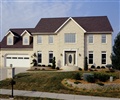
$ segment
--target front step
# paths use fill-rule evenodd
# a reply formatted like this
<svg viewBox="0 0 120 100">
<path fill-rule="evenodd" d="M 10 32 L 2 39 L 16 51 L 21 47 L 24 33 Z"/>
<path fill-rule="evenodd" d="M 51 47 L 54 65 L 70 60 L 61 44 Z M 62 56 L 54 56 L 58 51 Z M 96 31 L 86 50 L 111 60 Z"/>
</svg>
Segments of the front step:
<svg viewBox="0 0 120 100">
<path fill-rule="evenodd" d="M 67 71 L 78 71 L 78 66 L 64 66 L 59 69 L 61 69 Z"/>
</svg>

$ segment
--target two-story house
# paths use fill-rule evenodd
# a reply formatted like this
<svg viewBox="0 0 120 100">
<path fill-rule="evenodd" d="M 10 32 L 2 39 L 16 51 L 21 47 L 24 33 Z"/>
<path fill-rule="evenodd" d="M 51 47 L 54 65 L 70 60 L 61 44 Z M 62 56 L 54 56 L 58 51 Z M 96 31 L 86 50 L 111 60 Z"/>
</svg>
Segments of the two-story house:
<svg viewBox="0 0 120 100">
<path fill-rule="evenodd" d="M 38 23 L 35 28 L 9 29 L 9 30 L 1 42 L 1 66 L 4 67 L 9 67 L 11 63 L 15 67 L 28 67 L 32 66 L 31 63 L 33 59 L 33 55 L 36 55 L 36 57 L 38 65 L 48 65 L 52 63 L 52 58 L 55 57 L 56 59 L 56 63 L 57 67 L 61 67 L 64 69 L 65 65 L 68 68 L 72 68 L 77 67 L 84 68 L 84 58 L 87 57 L 89 66 L 93 65 L 94 64 L 97 66 L 103 66 L 107 64 L 111 64 L 111 60 L 110 57 L 112 50 L 112 34 L 113 30 L 107 17 L 105 16 L 94 16 L 90 17 L 75 17 L 55 18 L 42 18 Z"/>
</svg>

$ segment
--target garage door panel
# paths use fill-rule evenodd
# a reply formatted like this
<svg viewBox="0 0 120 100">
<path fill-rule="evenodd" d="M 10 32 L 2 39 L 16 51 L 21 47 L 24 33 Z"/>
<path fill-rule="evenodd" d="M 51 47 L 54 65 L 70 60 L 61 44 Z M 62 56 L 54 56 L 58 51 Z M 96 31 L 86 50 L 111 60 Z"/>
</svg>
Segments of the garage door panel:
<svg viewBox="0 0 120 100">
<path fill-rule="evenodd" d="M 10 67 L 10 63 L 11 65 L 12 63 L 13 67 L 30 67 L 30 62 L 29 55 L 7 55 L 6 58 L 6 67 Z"/>
</svg>

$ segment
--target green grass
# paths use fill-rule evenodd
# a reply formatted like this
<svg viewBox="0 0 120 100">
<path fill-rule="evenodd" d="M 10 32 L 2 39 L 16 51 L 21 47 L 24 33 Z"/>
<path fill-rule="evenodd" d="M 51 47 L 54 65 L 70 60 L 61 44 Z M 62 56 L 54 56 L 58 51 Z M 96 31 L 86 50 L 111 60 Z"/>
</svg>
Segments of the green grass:
<svg viewBox="0 0 120 100">
<path fill-rule="evenodd" d="M 14 96 L 14 100 L 58 100 L 60 99 L 56 99 L 46 98 L 34 97 L 30 97 L 20 96 Z M 10 95 L 1 95 L 0 93 L 0 98 L 2 98 L 9 99 L 10 97 Z"/>
<path fill-rule="evenodd" d="M 39 91 L 48 92 L 62 93 L 71 94 L 89 95 L 93 95 L 109 97 L 119 97 L 120 99 L 120 90 L 112 92 L 106 91 L 108 92 L 104 91 L 102 92 L 104 93 L 99 92 L 91 91 L 90 92 L 86 90 L 84 90 L 84 89 L 78 92 L 79 91 L 76 91 L 69 89 L 65 87 L 61 84 L 61 81 L 66 78 L 73 78 L 73 76 L 77 73 L 79 73 L 77 72 L 40 72 L 36 71 L 38 72 L 33 72 L 21 73 L 17 75 L 16 74 L 14 81 L 15 79 L 16 83 L 14 86 L 14 89 L 21 90 Z M 5 79 L 7 80 L 0 81 L 0 88 L 7 89 L 11 89 L 10 80 L 11 79 Z M 79 72 L 81 74 L 82 73 L 84 72 Z"/>
</svg>

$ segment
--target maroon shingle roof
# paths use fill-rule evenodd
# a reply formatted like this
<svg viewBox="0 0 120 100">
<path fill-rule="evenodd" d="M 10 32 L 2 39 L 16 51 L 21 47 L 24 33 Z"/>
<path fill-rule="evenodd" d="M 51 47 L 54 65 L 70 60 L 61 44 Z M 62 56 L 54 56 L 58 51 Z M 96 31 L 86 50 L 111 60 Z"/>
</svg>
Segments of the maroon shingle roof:
<svg viewBox="0 0 120 100">
<path fill-rule="evenodd" d="M 98 16 L 94 17 L 72 17 L 82 28 L 88 32 L 102 32 L 109 31 L 113 31 L 113 30 L 107 17 L 108 16 Z M 43 18 L 39 21 L 34 30 L 34 32 L 55 32 L 66 20 L 70 17 L 67 17 L 63 18 Z"/>
<path fill-rule="evenodd" d="M 8 29 L 16 36 L 17 40 L 14 45 L 7 45 L 7 38 L 6 38 L 7 36 L 4 37 L 1 43 L 1 48 L 33 48 L 33 42 L 32 39 L 30 45 L 22 45 L 22 39 L 21 35 L 26 29 L 30 34 L 34 34 L 35 32 L 39 32 L 45 34 L 46 31 L 46 33 L 48 32 L 50 34 L 55 32 L 61 25 L 67 21 L 69 17 L 66 17 L 62 18 L 42 18 L 38 23 L 35 28 L 24 28 L 12 29 Z M 107 17 L 108 16 L 97 16 L 95 17 L 71 17 L 87 32 L 112 32 L 113 30 Z"/>
</svg>

